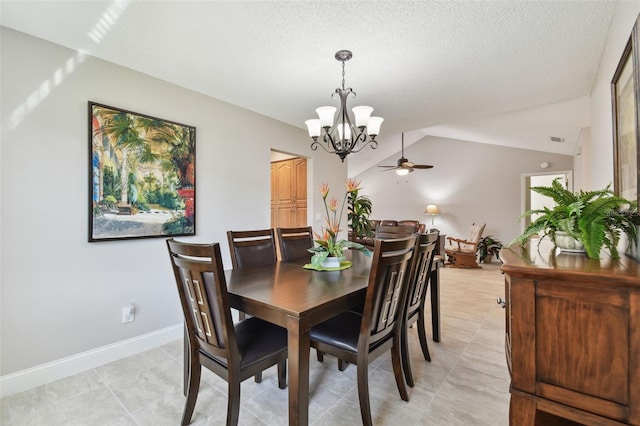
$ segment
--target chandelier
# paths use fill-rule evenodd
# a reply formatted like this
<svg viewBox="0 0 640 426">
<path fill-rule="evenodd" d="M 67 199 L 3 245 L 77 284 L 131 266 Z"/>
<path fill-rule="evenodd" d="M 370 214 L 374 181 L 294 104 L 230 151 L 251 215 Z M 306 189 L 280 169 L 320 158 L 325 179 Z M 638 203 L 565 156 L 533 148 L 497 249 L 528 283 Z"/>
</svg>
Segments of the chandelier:
<svg viewBox="0 0 640 426">
<path fill-rule="evenodd" d="M 329 153 L 337 154 L 343 162 L 347 155 L 358 152 L 369 143 L 374 150 L 378 146 L 374 138 L 378 135 L 382 123 L 384 119 L 380 117 L 370 117 L 374 108 L 367 106 L 357 106 L 352 109 L 355 120 L 351 118 L 347 109 L 347 98 L 351 93 L 355 98 L 356 94 L 351 88 L 345 88 L 345 62 L 352 58 L 352 52 L 348 50 L 341 50 L 335 53 L 335 59 L 342 62 L 342 88 L 336 88 L 331 98 L 338 94 L 340 101 L 340 107 L 335 117 L 336 108 L 332 106 L 324 106 L 316 109 L 319 118 L 305 121 L 309 132 L 309 136 L 314 140 L 310 148 L 315 151 L 319 146 Z M 322 133 L 322 141 L 318 140 Z"/>
</svg>

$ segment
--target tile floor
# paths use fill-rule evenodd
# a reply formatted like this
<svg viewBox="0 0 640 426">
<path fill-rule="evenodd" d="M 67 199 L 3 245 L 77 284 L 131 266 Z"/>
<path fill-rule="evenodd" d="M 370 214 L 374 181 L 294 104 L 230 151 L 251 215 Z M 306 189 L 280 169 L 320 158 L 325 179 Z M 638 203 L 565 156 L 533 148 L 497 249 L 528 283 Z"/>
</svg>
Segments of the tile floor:
<svg viewBox="0 0 640 426">
<path fill-rule="evenodd" d="M 404 402 L 399 398 L 389 356 L 382 356 L 374 362 L 369 373 L 372 414 L 375 425 L 429 425 L 438 426 L 461 425 L 508 425 L 509 378 L 504 355 L 504 312 L 496 303 L 496 296 L 503 296 L 503 280 L 497 264 L 491 264 L 475 270 L 444 268 L 441 273 L 442 342 L 429 341 L 432 363 L 423 360 L 415 330 L 409 331 L 413 370 L 416 386 L 410 390 L 410 402 Z M 182 393 L 182 341 L 178 340 L 157 348 L 60 380 L 0 400 L 0 425 L 155 425 L 179 425 L 184 401 Z M 317 425 L 361 425 L 354 365 L 339 373 L 336 359 L 327 355 L 324 363 L 318 363 L 312 350 L 310 380 L 310 424 Z M 258 385 L 250 379 L 242 383 L 240 425 L 287 425 L 287 390 L 278 389 L 275 367 L 264 372 L 264 381 Z M 224 425 L 226 416 L 226 382 L 205 370 L 192 425 Z"/>
</svg>

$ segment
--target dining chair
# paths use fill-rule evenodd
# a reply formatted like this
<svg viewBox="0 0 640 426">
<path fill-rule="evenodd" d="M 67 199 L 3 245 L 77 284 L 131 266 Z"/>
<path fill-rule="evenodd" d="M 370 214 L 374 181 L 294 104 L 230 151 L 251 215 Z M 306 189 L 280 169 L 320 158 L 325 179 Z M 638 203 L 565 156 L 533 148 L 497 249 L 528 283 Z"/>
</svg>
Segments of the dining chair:
<svg viewBox="0 0 640 426">
<path fill-rule="evenodd" d="M 229 300 L 220 251 L 219 244 L 191 244 L 169 239 L 167 244 L 183 312 L 188 342 L 188 353 L 184 361 L 188 366 L 186 398 L 181 424 L 186 425 L 190 423 L 196 403 L 201 377 L 202 365 L 228 382 L 227 425 L 238 425 L 241 382 L 271 366 L 277 365 L 279 389 L 285 389 L 286 383 L 287 335 L 285 329 L 254 317 L 249 318 L 234 325 L 231 315 Z"/>
<path fill-rule="evenodd" d="M 361 415 L 364 426 L 372 425 L 368 380 L 368 364 L 379 356 L 390 350 L 395 379 L 401 398 L 408 402 L 408 395 L 404 380 L 401 362 L 401 331 L 404 326 L 403 318 L 408 287 L 408 279 L 412 257 L 415 247 L 416 235 L 400 239 L 388 240 L 376 240 L 365 299 L 363 314 L 351 311 L 344 312 L 311 328 L 310 333 L 311 347 L 316 348 L 321 361 L 324 353 L 328 353 L 357 366 L 357 378 Z"/>
<path fill-rule="evenodd" d="M 414 223 L 402 225 L 398 225 L 396 221 L 387 220 L 389 221 L 383 221 L 376 226 L 375 239 L 393 239 L 402 238 L 416 234 L 417 226 L 417 221 Z M 340 371 L 344 371 L 347 368 L 348 364 L 345 360 L 339 359 L 338 367 Z M 363 313 L 364 301 L 351 309 L 356 312 Z"/>
<path fill-rule="evenodd" d="M 273 229 L 265 229 L 266 230 L 230 231 L 227 232 L 228 241 L 232 263 L 234 269 L 246 267 L 255 267 L 270 264 L 274 264 L 277 262 L 275 238 Z M 239 319 L 243 321 L 246 317 L 246 313 L 239 311 Z"/>
<path fill-rule="evenodd" d="M 375 239 L 389 239 L 400 238 L 415 234 L 417 227 L 414 225 L 395 225 L 391 226 L 382 224 L 377 226 L 375 234 Z"/>
<path fill-rule="evenodd" d="M 236 231 L 228 231 L 227 234 L 232 263 L 233 268 L 252 267 L 276 263 L 277 259 L 275 238 L 273 229 L 266 229 L 264 230 Z"/>
<path fill-rule="evenodd" d="M 311 254 L 308 250 L 309 248 L 313 247 L 313 242 L 312 227 L 299 227 L 295 228 L 276 228 L 277 239 L 281 257 L 282 260 L 286 261 L 304 258 L 310 258 Z"/>
<path fill-rule="evenodd" d="M 414 387 L 414 382 L 411 367 L 408 346 L 408 328 L 417 322 L 417 327 L 419 339 L 423 355 L 426 361 L 431 361 L 427 343 L 425 324 L 426 319 L 425 310 L 425 303 L 427 291 L 433 263 L 436 245 L 439 237 L 438 231 L 419 235 L 416 241 L 416 247 L 414 251 L 409 278 L 405 318 L 405 327 L 402 328 L 402 365 L 406 382 L 410 387 Z"/>
</svg>

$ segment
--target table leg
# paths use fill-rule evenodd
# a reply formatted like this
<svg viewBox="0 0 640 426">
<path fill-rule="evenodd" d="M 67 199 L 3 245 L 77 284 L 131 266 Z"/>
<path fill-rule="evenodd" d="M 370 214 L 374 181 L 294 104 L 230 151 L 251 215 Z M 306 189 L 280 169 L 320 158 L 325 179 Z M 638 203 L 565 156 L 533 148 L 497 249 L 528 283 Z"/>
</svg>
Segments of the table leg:
<svg viewBox="0 0 640 426">
<path fill-rule="evenodd" d="M 309 333 L 309 326 L 300 321 L 300 318 L 288 317 L 287 321 L 288 339 L 289 395 L 289 426 L 304 426 L 308 425 L 309 389 L 309 352 L 310 348 Z"/>
<path fill-rule="evenodd" d="M 435 261 L 430 276 L 430 290 L 432 325 L 432 339 L 436 342 L 440 342 L 441 329 L 440 318 L 440 292 L 439 285 L 440 263 Z"/>
</svg>

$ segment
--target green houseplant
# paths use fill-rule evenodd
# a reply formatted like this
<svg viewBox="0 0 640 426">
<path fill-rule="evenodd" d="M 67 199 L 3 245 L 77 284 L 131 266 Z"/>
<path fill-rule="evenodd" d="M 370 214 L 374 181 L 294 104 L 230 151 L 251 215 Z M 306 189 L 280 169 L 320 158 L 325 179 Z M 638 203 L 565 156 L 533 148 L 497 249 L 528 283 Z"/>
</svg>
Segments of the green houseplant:
<svg viewBox="0 0 640 426">
<path fill-rule="evenodd" d="M 370 213 L 371 215 L 372 205 L 371 200 L 367 197 L 359 194 L 359 182 L 354 181 L 355 189 L 347 192 L 348 198 L 348 220 L 351 231 L 355 237 L 359 238 L 370 237 L 374 235 L 369 217 Z"/>
<path fill-rule="evenodd" d="M 637 203 L 625 199 L 614 194 L 609 185 L 604 189 L 591 191 L 581 191 L 574 193 L 564 188 L 557 178 L 550 186 L 531 187 L 531 190 L 553 199 L 557 205 L 552 208 L 546 208 L 526 211 L 520 217 L 526 217 L 536 214 L 540 215 L 526 227 L 525 231 L 511 242 L 525 243 L 530 237 L 542 233 L 541 240 L 548 236 L 557 246 L 559 237 L 564 233 L 582 244 L 589 258 L 599 259 L 601 248 L 606 247 L 614 259 L 619 257 L 617 247 L 622 233 L 626 234 L 630 242 L 636 239 L 637 229 L 634 223 L 637 218 Z"/>
<path fill-rule="evenodd" d="M 503 245 L 501 241 L 494 237 L 490 235 L 480 238 L 477 249 L 479 256 L 480 262 L 490 263 L 493 256 L 499 259 L 499 252 Z"/>
<path fill-rule="evenodd" d="M 358 249 L 368 256 L 371 256 L 371 251 L 361 244 L 346 240 L 342 240 L 338 239 L 338 235 L 341 230 L 340 226 L 343 210 L 347 200 L 348 194 L 358 191 L 358 182 L 352 179 L 347 179 L 346 184 L 347 190 L 343 199 L 342 206 L 338 209 L 338 200 L 334 197 L 327 201 L 330 189 L 327 183 L 321 184 L 320 191 L 322 196 L 326 214 L 325 225 L 321 234 L 314 233 L 314 240 L 317 245 L 307 250 L 312 253 L 311 264 L 316 267 L 327 266 L 322 264 L 330 257 L 336 257 L 338 261 L 344 257 L 344 250 L 348 248 Z"/>
</svg>

